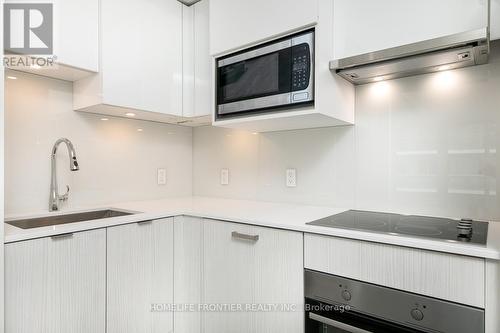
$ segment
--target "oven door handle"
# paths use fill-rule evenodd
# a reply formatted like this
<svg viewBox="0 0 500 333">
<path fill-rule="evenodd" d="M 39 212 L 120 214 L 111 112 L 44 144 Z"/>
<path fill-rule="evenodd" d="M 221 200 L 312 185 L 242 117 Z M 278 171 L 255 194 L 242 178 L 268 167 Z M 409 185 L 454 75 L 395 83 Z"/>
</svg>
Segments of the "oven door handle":
<svg viewBox="0 0 500 333">
<path fill-rule="evenodd" d="M 339 329 L 344 330 L 348 332 L 355 333 L 374 333 L 369 331 L 358 328 L 355 327 L 350 325 L 327 318 L 310 312 L 309 317 L 310 319 Z"/>
</svg>

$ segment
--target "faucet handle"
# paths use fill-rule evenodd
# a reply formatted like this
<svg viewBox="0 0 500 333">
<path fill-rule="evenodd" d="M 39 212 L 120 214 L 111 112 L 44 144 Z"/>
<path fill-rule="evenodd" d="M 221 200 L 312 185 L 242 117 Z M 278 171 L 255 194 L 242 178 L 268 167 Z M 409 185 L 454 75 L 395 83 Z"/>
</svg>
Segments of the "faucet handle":
<svg viewBox="0 0 500 333">
<path fill-rule="evenodd" d="M 67 189 L 65 194 L 59 196 L 59 201 L 67 201 L 69 196 L 70 188 L 67 184 L 66 186 L 66 190 Z"/>
</svg>

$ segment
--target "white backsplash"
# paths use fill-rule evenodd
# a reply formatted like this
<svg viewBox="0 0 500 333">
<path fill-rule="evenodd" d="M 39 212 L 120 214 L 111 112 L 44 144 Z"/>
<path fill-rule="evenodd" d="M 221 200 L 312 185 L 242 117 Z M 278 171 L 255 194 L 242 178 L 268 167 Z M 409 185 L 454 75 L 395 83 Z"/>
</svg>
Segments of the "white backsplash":
<svg viewBox="0 0 500 333">
<path fill-rule="evenodd" d="M 361 86 L 357 88 L 356 109 L 356 125 L 352 126 L 256 134 L 210 127 L 191 128 L 133 120 L 112 118 L 102 122 L 99 115 L 72 112 L 72 83 L 15 72 L 18 80 L 6 80 L 5 159 L 5 214 L 20 214 L 47 210 L 50 175 L 50 152 L 55 139 L 67 136 L 75 145 L 82 170 L 70 174 L 65 147 L 61 145 L 58 157 L 60 190 L 68 183 L 72 189 L 66 209 L 78 206 L 189 195 L 210 196 L 345 207 L 455 217 L 466 217 L 500 220 L 500 200 L 498 185 L 500 164 L 500 43 L 495 43 L 490 64 L 476 67 Z M 285 187 L 285 171 L 288 167 L 297 169 L 297 187 Z M 167 186 L 157 186 L 156 181 L 156 168 L 165 168 L 167 172 Z M 220 185 L 220 171 L 223 167 L 229 169 L 229 185 Z"/>
<path fill-rule="evenodd" d="M 63 209 L 69 209 L 73 207 L 127 201 L 192 195 L 192 132 L 191 128 L 148 122 L 108 117 L 109 121 L 101 121 L 102 116 L 82 113 L 72 111 L 72 83 L 15 72 L 9 72 L 18 80 L 6 80 L 5 107 L 5 214 L 26 214 L 32 212 L 47 211 L 50 180 L 50 158 L 52 146 L 59 137 L 67 137 L 74 143 L 80 167 L 79 172 L 70 172 L 66 147 L 61 145 L 58 152 L 58 165 L 59 187 L 62 193 L 67 183 L 71 188 L 69 202 L 63 205 Z M 156 168 L 165 168 L 167 172 L 167 185 L 157 186 Z"/>
<path fill-rule="evenodd" d="M 500 220 L 500 195 L 498 185 L 500 164 L 500 44 L 495 42 L 490 64 L 476 67 L 359 86 L 356 92 L 356 126 L 255 134 L 246 132 L 206 127 L 195 129 L 193 137 L 194 148 L 193 153 L 194 168 L 193 191 L 195 195 L 291 202 L 453 217 L 465 217 Z M 287 168 L 297 168 L 297 188 L 285 187 L 285 172 Z M 231 184 L 224 186 L 220 185 L 219 173 L 221 168 L 229 168 Z"/>
</svg>

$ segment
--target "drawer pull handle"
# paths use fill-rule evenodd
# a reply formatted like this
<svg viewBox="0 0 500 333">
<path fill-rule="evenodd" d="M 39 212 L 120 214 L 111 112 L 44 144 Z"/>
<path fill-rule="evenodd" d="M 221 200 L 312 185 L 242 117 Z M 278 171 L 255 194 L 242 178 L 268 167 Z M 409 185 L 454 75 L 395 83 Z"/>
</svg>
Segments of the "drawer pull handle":
<svg viewBox="0 0 500 333">
<path fill-rule="evenodd" d="M 232 238 L 256 242 L 259 240 L 259 235 L 253 235 L 245 234 L 234 231 L 232 233 Z"/>
<path fill-rule="evenodd" d="M 146 221 L 142 221 L 136 223 L 139 225 L 148 225 L 152 223 L 152 221 L 150 220 Z"/>
<path fill-rule="evenodd" d="M 51 236 L 52 240 L 57 240 L 66 238 L 70 238 L 73 237 L 73 233 L 64 233 L 66 234 L 62 234 Z"/>
</svg>

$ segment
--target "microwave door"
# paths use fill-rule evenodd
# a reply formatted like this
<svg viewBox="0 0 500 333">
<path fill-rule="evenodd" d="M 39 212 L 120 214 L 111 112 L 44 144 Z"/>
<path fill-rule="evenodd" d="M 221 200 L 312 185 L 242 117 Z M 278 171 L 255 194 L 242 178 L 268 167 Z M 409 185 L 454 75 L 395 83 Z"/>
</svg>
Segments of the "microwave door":
<svg viewBox="0 0 500 333">
<path fill-rule="evenodd" d="M 291 77 L 290 73 L 292 53 L 290 40 L 286 41 L 225 59 L 219 60 L 217 97 L 218 113 L 222 115 L 289 104 L 291 99 Z"/>
</svg>

